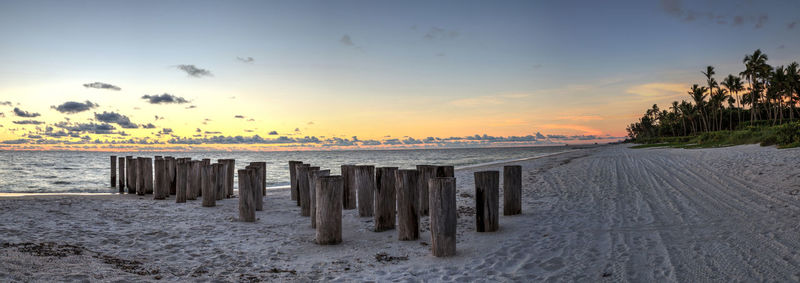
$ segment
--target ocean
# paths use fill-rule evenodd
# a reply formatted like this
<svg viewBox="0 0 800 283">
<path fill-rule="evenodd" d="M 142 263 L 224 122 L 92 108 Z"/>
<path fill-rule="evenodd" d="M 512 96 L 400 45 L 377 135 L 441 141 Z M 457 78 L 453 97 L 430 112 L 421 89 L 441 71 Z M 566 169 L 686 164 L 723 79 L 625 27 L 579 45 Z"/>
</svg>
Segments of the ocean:
<svg viewBox="0 0 800 283">
<path fill-rule="evenodd" d="M 178 157 L 189 157 L 195 159 L 209 158 L 215 163 L 217 159 L 236 159 L 236 169 L 242 169 L 250 162 L 259 161 L 267 163 L 267 186 L 272 187 L 285 186 L 289 184 L 288 160 L 296 160 L 331 170 L 331 174 L 339 174 L 341 164 L 374 165 L 378 167 L 391 166 L 402 168 L 414 168 L 417 164 L 452 165 L 456 168 L 488 163 L 535 157 L 573 149 L 571 146 L 539 146 L 533 147 L 482 148 L 434 149 L 366 150 L 316 151 L 247 152 L 114 152 L 46 151 L 0 151 L 0 193 L 113 193 L 119 190 L 110 186 L 110 156 L 152 157 L 156 155 Z"/>
</svg>

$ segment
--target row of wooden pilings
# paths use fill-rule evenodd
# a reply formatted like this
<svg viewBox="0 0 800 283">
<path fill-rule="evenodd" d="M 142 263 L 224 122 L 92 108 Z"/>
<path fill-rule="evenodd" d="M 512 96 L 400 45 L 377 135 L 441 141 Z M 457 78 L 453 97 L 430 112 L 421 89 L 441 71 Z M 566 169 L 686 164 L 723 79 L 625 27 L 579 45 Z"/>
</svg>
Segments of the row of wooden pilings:
<svg viewBox="0 0 800 283">
<path fill-rule="evenodd" d="M 126 193 L 141 195 L 152 194 L 155 200 L 164 200 L 171 196 L 175 196 L 175 203 L 184 203 L 188 200 L 195 200 L 202 198 L 202 207 L 216 207 L 216 200 L 234 197 L 234 181 L 235 159 L 218 159 L 217 163 L 211 164 L 211 159 L 193 160 L 189 158 L 179 158 L 155 156 L 156 158 L 127 156 L 123 157 L 111 156 L 111 186 L 118 186 L 120 195 Z M 239 180 L 239 221 L 255 222 L 255 211 L 263 210 L 263 197 L 266 192 L 266 162 L 251 162 L 244 170 L 238 170 Z"/>
<path fill-rule="evenodd" d="M 316 228 L 316 244 L 339 244 L 342 240 L 342 210 L 357 209 L 360 217 L 374 217 L 374 231 L 379 232 L 397 228 L 399 241 L 411 241 L 419 239 L 420 216 L 430 216 L 430 226 L 432 254 L 438 257 L 453 256 L 456 251 L 456 228 L 457 222 L 456 185 L 453 166 L 416 165 L 416 169 L 401 170 L 396 167 L 377 167 L 370 165 L 342 165 L 340 176 L 330 176 L 330 170 L 324 170 L 299 161 L 289 161 L 291 197 L 301 209 L 301 216 L 311 216 L 311 226 Z M 479 233 L 497 231 L 499 227 L 499 170 L 474 172 L 475 188 L 476 229 Z M 521 214 L 521 167 L 516 165 L 504 166 L 504 215 Z"/>
<path fill-rule="evenodd" d="M 456 183 L 453 166 L 416 165 L 416 169 L 400 170 L 396 167 L 377 167 L 370 165 L 341 165 L 341 175 L 331 176 L 329 170 L 324 170 L 299 161 L 289 161 L 291 198 L 300 208 L 301 216 L 310 217 L 311 227 L 316 229 L 315 243 L 323 245 L 334 245 L 342 242 L 342 210 L 357 209 L 360 217 L 374 217 L 374 231 L 379 232 L 397 228 L 399 241 L 411 241 L 419 239 L 420 216 L 430 216 L 430 224 L 432 255 L 439 257 L 451 256 L 456 254 L 456 231 L 458 208 L 456 201 Z M 162 200 L 174 194 L 177 204 L 202 197 L 202 207 L 214 207 L 216 200 L 233 197 L 234 159 L 219 159 L 217 163 L 211 164 L 210 159 L 196 160 L 156 156 L 154 161 L 147 157 L 121 157 L 111 156 L 111 186 L 116 185 L 116 164 L 119 164 L 119 192 L 140 195 L 153 194 L 155 199 Z M 475 192 L 476 232 L 491 232 L 499 230 L 499 171 L 480 171 L 474 173 Z M 244 170 L 238 170 L 239 198 L 239 221 L 255 222 L 255 211 L 263 210 L 263 198 L 266 194 L 266 162 L 251 162 Z M 517 165 L 504 166 L 503 178 L 504 215 L 521 214 L 521 167 Z"/>
</svg>

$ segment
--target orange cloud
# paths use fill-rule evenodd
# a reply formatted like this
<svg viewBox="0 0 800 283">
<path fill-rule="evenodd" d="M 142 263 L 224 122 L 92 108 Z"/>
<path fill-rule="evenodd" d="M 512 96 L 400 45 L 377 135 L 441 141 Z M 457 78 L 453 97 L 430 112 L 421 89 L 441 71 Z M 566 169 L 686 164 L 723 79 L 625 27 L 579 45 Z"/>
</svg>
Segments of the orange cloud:
<svg viewBox="0 0 800 283">
<path fill-rule="evenodd" d="M 670 98 L 682 96 L 686 95 L 686 92 L 688 88 L 685 84 L 673 83 L 648 83 L 631 87 L 626 90 L 627 93 L 647 98 L 657 99 Z"/>
<path fill-rule="evenodd" d="M 539 126 L 541 129 L 554 130 L 562 130 L 571 131 L 572 134 L 576 132 L 580 134 L 589 135 L 603 135 L 602 131 L 588 127 L 583 125 L 569 124 L 547 124 Z"/>
</svg>

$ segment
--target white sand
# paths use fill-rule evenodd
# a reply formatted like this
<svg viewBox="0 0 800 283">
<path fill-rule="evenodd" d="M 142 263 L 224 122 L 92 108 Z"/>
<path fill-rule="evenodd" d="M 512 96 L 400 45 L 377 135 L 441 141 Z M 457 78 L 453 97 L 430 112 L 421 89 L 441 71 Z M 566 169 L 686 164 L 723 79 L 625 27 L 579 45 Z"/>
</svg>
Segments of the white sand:
<svg viewBox="0 0 800 283">
<path fill-rule="evenodd" d="M 523 165 L 523 216 L 501 216 L 499 233 L 474 233 L 473 198 L 458 196 L 460 206 L 457 257 L 437 259 L 429 255 L 428 219 L 423 217 L 422 240 L 399 243 L 395 231 L 371 232 L 372 218 L 358 218 L 356 210 L 344 211 L 343 244 L 336 246 L 319 246 L 312 243 L 314 232 L 284 189 L 270 191 L 256 223 L 235 222 L 237 199 L 222 200 L 216 208 L 202 208 L 199 200 L 183 204 L 135 196 L 28 196 L 0 199 L 0 244 L 55 242 L 56 247 L 0 246 L 0 281 L 60 280 L 127 281 L 155 280 L 230 281 L 257 280 L 383 280 L 592 281 L 683 281 L 800 281 L 800 193 L 800 150 L 753 146 L 692 150 L 670 149 L 631 149 L 619 144 L 516 162 Z M 472 171 L 502 168 L 502 164 L 456 171 L 459 193 L 473 194 Z M 384 262 L 375 260 L 378 252 L 409 259 Z M 45 253 L 56 249 L 63 257 Z"/>
</svg>

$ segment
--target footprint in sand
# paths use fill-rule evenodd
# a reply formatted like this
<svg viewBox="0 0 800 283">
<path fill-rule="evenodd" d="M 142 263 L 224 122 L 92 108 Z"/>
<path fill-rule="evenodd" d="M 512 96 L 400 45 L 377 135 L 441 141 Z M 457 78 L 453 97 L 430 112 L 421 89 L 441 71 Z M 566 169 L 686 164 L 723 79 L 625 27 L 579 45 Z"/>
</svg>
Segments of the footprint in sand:
<svg viewBox="0 0 800 283">
<path fill-rule="evenodd" d="M 548 260 L 539 265 L 541 266 L 540 267 L 547 271 L 553 271 L 558 270 L 564 267 L 565 265 L 563 259 L 559 257 L 555 257 Z"/>
</svg>

